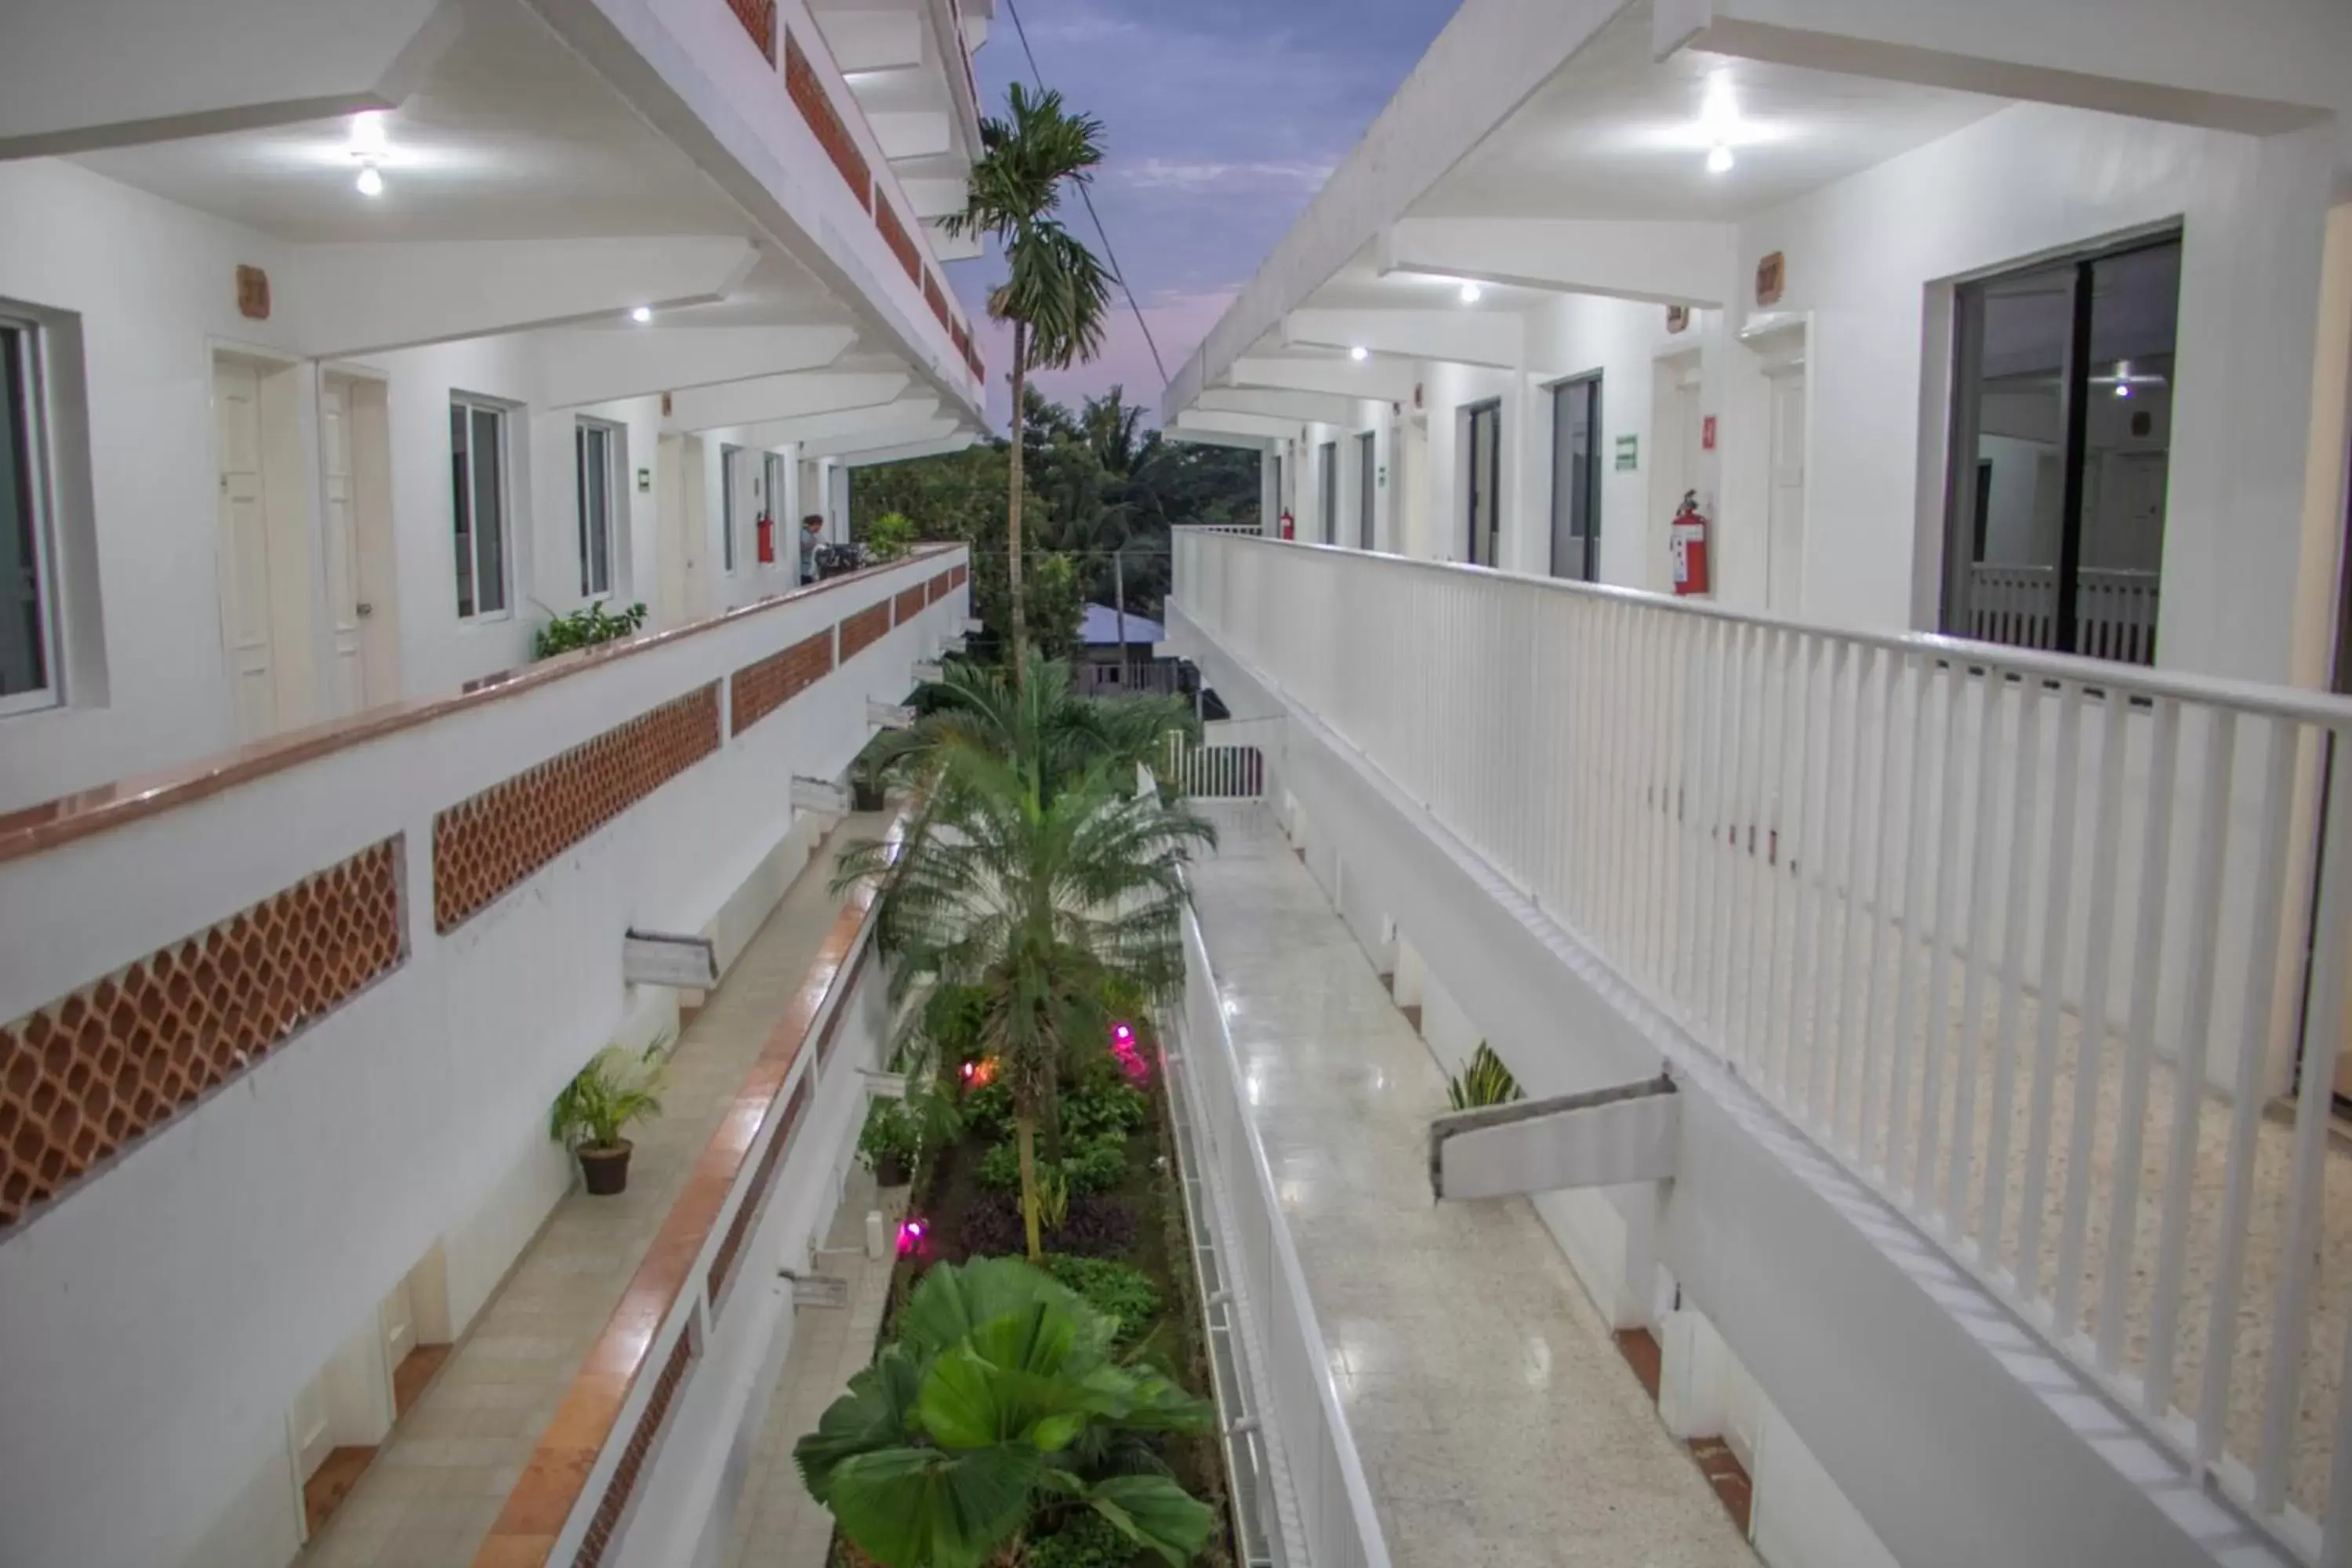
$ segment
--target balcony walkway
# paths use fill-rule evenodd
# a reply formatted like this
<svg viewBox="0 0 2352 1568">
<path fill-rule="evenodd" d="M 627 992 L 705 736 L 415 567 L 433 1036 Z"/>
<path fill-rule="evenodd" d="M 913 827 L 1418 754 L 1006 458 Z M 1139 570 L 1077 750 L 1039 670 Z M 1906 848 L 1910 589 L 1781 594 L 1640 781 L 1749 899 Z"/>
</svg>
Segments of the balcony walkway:
<svg viewBox="0 0 2352 1568">
<path fill-rule="evenodd" d="M 1428 1049 L 1393 1005 L 1365 957 L 1263 809 L 1218 813 L 1223 846 L 1196 868 L 1197 912 L 1232 1015 L 1230 1026 L 1345 1408 L 1396 1568 L 1511 1568 L 1574 1564 L 1602 1568 L 1752 1564 L 1756 1560 L 1685 1450 L 1672 1438 L 1533 1210 L 1524 1200 L 1437 1207 L 1429 1196 L 1426 1122 L 1444 1107 L 1443 1079 Z"/>
<path fill-rule="evenodd" d="M 575 1185 L 524 1252 L 447 1360 L 299 1560 L 307 1568 L 379 1568 L 463 1564 L 472 1560 L 742 1079 L 786 1009 L 834 923 L 840 903 L 826 886 L 841 847 L 881 831 L 882 816 L 848 817 L 793 884 L 704 1008 L 682 1032 L 672 1056 L 661 1119 L 636 1131 L 628 1192 L 616 1198 L 589 1198 Z"/>
</svg>

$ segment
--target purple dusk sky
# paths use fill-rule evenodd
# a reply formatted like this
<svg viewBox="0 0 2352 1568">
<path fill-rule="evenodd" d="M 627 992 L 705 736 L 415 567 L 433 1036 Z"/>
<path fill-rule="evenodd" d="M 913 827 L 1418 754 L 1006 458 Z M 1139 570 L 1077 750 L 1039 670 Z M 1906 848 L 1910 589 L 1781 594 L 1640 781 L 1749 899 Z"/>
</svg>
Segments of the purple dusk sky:
<svg viewBox="0 0 2352 1568">
<path fill-rule="evenodd" d="M 1046 84 L 1104 121 L 1109 158 L 1096 184 L 1095 204 L 1172 374 L 1378 113 L 1455 9 L 1456 0 L 1016 0 Z M 1134 318 L 1119 300 L 1098 361 L 1039 381 L 1046 394 L 1070 403 L 1117 384 L 1156 416 L 1161 383 Z M 984 318 L 984 293 L 1002 268 L 993 257 L 949 268 L 953 285 L 980 329 L 991 373 L 990 417 L 1001 430 L 1010 404 L 1004 378 L 1011 334 Z M 1006 0 L 999 0 L 997 20 L 975 60 L 984 112 L 1001 111 L 1007 83 L 1029 73 Z M 1084 207 L 1071 202 L 1066 216 L 1093 243 Z"/>
</svg>

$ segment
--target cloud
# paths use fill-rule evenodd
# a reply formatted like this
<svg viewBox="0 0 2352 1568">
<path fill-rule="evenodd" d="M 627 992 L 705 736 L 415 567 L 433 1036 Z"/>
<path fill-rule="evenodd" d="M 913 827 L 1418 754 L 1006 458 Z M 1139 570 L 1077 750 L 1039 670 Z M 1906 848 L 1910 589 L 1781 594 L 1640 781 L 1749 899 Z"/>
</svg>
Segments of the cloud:
<svg viewBox="0 0 2352 1568">
<path fill-rule="evenodd" d="M 1118 384 L 1129 402 L 1143 405 L 1156 426 L 1162 381 L 1136 316 L 1123 298 L 1117 300 L 1106 323 L 1104 349 L 1094 360 L 1066 371 L 1036 373 L 1034 382 L 1047 396 L 1073 406 L 1087 396 L 1099 395 Z M 1232 303 L 1240 288 L 1236 285 L 1192 290 L 1167 289 L 1143 297 L 1141 313 L 1171 375 L 1176 373 Z M 984 358 L 991 368 L 988 409 L 992 427 L 1003 430 L 1009 420 L 1010 391 L 1005 371 L 1011 356 L 1011 330 L 975 310 L 972 315 L 980 326 Z"/>
<path fill-rule="evenodd" d="M 1336 164 L 1325 160 L 1220 162 L 1151 157 L 1128 162 L 1115 162 L 1104 172 L 1103 182 L 1148 189 L 1172 189 L 1191 192 L 1241 187 L 1294 187 L 1312 194 L 1329 177 Z"/>
</svg>

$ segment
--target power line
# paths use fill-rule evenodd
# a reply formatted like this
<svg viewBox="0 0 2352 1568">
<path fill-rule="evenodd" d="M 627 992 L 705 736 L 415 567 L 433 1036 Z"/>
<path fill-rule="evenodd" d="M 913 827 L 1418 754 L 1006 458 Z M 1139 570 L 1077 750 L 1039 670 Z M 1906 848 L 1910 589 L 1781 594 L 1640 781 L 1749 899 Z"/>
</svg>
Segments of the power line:
<svg viewBox="0 0 2352 1568">
<path fill-rule="evenodd" d="M 1152 333 L 1138 302 L 1093 203 L 1088 184 L 1080 181 L 1077 187 L 1083 203 L 1098 236 L 1108 259 L 1142 332 L 1165 390 L 1171 380 Z M 1034 81 L 1041 91 L 1046 90 L 1042 75 L 1017 8 L 1012 0 L 1005 2 Z"/>
</svg>

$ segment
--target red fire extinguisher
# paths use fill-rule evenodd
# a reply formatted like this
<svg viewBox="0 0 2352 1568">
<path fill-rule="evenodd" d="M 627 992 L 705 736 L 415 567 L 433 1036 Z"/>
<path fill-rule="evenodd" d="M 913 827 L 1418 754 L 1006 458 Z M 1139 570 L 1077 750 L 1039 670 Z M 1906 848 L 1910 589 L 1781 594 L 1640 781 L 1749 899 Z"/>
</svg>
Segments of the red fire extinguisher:
<svg viewBox="0 0 2352 1568">
<path fill-rule="evenodd" d="M 1708 595 L 1710 591 L 1708 552 L 1709 520 L 1698 510 L 1696 491 L 1687 491 L 1670 524 L 1675 594 L 1683 596 Z"/>
<path fill-rule="evenodd" d="M 763 514 L 756 520 L 756 551 L 758 563 L 770 565 L 776 561 L 773 517 Z"/>
<path fill-rule="evenodd" d="M 1295 538 L 1295 521 L 1292 512 L 1286 509 L 1280 513 L 1278 521 L 1279 536 L 1282 540 L 1290 541 Z"/>
</svg>

